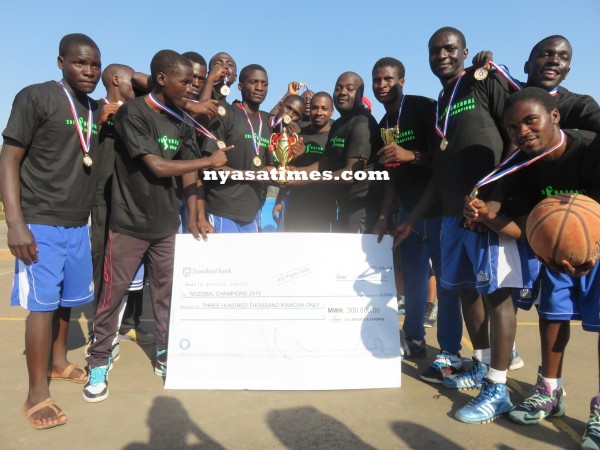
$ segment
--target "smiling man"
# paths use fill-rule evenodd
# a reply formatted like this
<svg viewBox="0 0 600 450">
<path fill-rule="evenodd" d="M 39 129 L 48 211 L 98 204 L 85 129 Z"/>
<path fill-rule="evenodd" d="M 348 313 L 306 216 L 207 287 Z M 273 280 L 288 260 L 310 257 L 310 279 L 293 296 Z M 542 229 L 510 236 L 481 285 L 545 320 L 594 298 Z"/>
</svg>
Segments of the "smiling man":
<svg viewBox="0 0 600 450">
<path fill-rule="evenodd" d="M 62 79 L 29 86 L 16 95 L 7 127 L 3 132 L 4 141 L 0 161 L 0 191 L 5 206 L 9 248 L 17 260 L 11 304 L 30 310 L 25 329 L 25 351 L 29 376 L 29 392 L 22 410 L 34 429 L 44 429 L 66 424 L 67 416 L 49 396 L 48 378 L 83 383 L 88 379 L 85 372 L 67 360 L 67 338 L 71 308 L 92 301 L 94 296 L 90 243 L 87 223 L 90 209 L 93 203 L 98 171 L 93 162 L 97 155 L 100 108 L 88 95 L 94 91 L 101 74 L 100 50 L 92 39 L 82 34 L 70 34 L 63 37 L 59 45 L 58 67 L 62 72 Z"/>
<path fill-rule="evenodd" d="M 413 219 L 412 213 L 428 188 L 432 175 L 431 165 L 435 102 L 428 98 L 404 94 L 405 67 L 398 59 L 388 57 L 377 60 L 372 71 L 372 87 L 375 97 L 384 106 L 386 113 L 379 124 L 381 129 L 394 130 L 397 139 L 378 150 L 379 161 L 388 167 L 391 181 L 385 184 L 384 197 L 379 218 L 373 232 L 381 236 L 388 231 L 390 211 L 398 202 L 401 206 L 399 221 L 410 224 L 411 232 L 400 245 L 400 257 L 406 302 L 406 316 L 403 327 L 406 337 L 405 358 L 427 357 L 424 323 L 427 289 L 431 259 L 437 279 L 441 273 L 440 241 L 441 209 L 438 199 L 420 219 Z M 453 358 L 458 361 L 462 335 L 462 321 L 459 298 L 456 294 L 441 287 L 438 279 L 437 297 L 439 302 L 438 340 L 441 350 L 433 365 L 422 373 L 421 378 L 432 383 L 441 383 L 444 375 L 455 373 L 457 368 L 445 361 Z"/>
<path fill-rule="evenodd" d="M 480 200 L 465 204 L 465 217 L 480 222 L 515 239 L 524 239 L 527 217 L 536 204 L 547 197 L 546 187 L 551 185 L 562 192 L 582 192 L 598 201 L 600 197 L 600 138 L 595 134 L 573 130 L 561 131 L 560 126 L 560 114 L 552 97 L 543 88 L 529 87 L 512 95 L 507 102 L 503 121 L 512 142 L 523 151 L 510 163 L 517 165 L 537 156 L 543 156 L 539 160 L 517 172 L 500 179 L 491 198 L 499 204 L 511 197 L 510 215 L 494 213 L 487 203 Z M 551 263 L 540 272 L 540 289 L 538 309 L 543 360 L 542 376 L 525 400 L 508 414 L 512 421 L 527 425 L 533 425 L 548 417 L 565 415 L 564 391 L 560 380 L 565 352 L 570 333 L 569 320 L 581 320 L 585 330 L 597 333 L 600 329 L 599 313 L 600 281 L 598 264 L 593 260 L 575 268 L 564 262 L 559 266 Z M 600 392 L 591 401 L 589 419 L 582 448 L 591 449 L 600 447 Z M 548 327 L 557 323 L 564 324 L 562 332 L 557 335 L 549 332 Z M 523 306 L 527 309 L 531 308 L 531 303 Z"/>
</svg>

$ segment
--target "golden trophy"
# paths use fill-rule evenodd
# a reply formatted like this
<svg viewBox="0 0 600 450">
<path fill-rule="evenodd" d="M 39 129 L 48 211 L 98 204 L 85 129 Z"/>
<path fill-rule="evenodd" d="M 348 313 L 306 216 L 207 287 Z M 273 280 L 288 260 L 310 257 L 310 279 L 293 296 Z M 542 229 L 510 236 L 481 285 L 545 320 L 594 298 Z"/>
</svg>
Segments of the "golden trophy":
<svg viewBox="0 0 600 450">
<path fill-rule="evenodd" d="M 393 144 L 397 143 L 397 141 L 399 134 L 399 126 L 395 126 L 391 128 L 381 128 L 380 130 L 382 139 L 385 145 Z M 399 166 L 399 163 L 389 163 L 384 165 L 387 167 L 392 167 Z"/>
<path fill-rule="evenodd" d="M 283 126 L 281 132 L 273 133 L 270 139 L 269 150 L 275 153 L 276 160 L 279 165 L 280 176 L 279 180 L 286 180 L 285 175 L 286 167 L 294 157 L 292 146 L 298 141 L 298 137 L 296 133 L 288 134 L 287 127 Z"/>
</svg>

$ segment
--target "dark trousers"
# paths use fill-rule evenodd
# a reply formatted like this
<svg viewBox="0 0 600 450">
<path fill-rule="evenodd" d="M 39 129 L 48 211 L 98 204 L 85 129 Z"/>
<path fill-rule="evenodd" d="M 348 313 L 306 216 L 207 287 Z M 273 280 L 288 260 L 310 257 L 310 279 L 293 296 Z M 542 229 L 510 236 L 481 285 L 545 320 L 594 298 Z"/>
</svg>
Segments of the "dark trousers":
<svg viewBox="0 0 600 450">
<path fill-rule="evenodd" d="M 119 313 L 122 298 L 137 268 L 145 255 L 146 258 L 149 284 L 156 326 L 157 344 L 157 350 L 161 350 L 167 347 L 167 335 L 172 284 L 175 242 L 175 235 L 171 235 L 164 238 L 148 240 L 140 239 L 110 231 L 105 251 L 104 280 L 101 295 L 94 319 L 94 340 L 89 350 L 89 356 L 87 360 L 90 366 L 101 366 L 106 364 L 111 354 L 112 344 L 118 333 Z"/>
<path fill-rule="evenodd" d="M 94 279 L 94 311 L 96 310 L 101 293 L 103 281 L 104 265 L 104 252 L 108 236 L 108 223 L 110 210 L 106 204 L 92 207 L 91 212 L 91 243 Z M 140 324 L 140 318 L 142 314 L 143 298 L 141 290 L 139 293 L 135 292 L 128 297 L 120 328 L 120 332 L 123 334 Z M 90 337 L 94 334 L 90 327 Z"/>
</svg>

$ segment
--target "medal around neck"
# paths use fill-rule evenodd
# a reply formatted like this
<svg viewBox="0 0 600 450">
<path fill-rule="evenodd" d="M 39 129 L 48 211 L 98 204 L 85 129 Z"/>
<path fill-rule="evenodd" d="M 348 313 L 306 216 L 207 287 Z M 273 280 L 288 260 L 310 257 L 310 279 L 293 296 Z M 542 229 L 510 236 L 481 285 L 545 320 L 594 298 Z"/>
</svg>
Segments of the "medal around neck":
<svg viewBox="0 0 600 450">
<path fill-rule="evenodd" d="M 86 153 L 83 158 L 83 162 L 86 167 L 90 167 L 93 165 L 93 161 L 90 155 Z"/>
<path fill-rule="evenodd" d="M 222 117 L 226 115 L 226 110 L 224 106 L 219 106 L 217 109 L 217 114 L 218 112 L 219 116 L 223 116 Z"/>
<path fill-rule="evenodd" d="M 262 161 L 260 157 L 259 156 L 255 156 L 253 159 L 253 163 L 255 167 L 260 167 L 262 163 Z"/>
<path fill-rule="evenodd" d="M 445 151 L 447 148 L 449 144 L 448 140 L 445 138 L 443 138 L 440 144 L 440 149 L 443 151 Z"/>
<path fill-rule="evenodd" d="M 218 140 L 217 139 L 216 144 L 219 149 L 225 149 L 227 147 L 225 142 L 221 140 Z"/>
</svg>

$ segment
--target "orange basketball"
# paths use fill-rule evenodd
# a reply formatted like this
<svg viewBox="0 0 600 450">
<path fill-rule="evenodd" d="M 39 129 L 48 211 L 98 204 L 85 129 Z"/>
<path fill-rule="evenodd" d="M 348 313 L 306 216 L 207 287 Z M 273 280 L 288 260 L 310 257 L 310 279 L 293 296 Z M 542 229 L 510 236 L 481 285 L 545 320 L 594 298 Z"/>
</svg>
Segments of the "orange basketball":
<svg viewBox="0 0 600 450">
<path fill-rule="evenodd" d="M 577 194 L 560 194 L 545 199 L 536 205 L 529 215 L 526 226 L 526 234 L 530 245 L 536 254 L 546 260 L 552 261 L 560 266 L 562 261 L 566 259 L 574 268 L 592 259 L 597 260 L 600 255 L 600 204 L 585 195 Z"/>
</svg>

